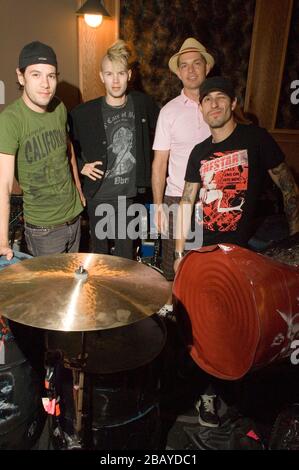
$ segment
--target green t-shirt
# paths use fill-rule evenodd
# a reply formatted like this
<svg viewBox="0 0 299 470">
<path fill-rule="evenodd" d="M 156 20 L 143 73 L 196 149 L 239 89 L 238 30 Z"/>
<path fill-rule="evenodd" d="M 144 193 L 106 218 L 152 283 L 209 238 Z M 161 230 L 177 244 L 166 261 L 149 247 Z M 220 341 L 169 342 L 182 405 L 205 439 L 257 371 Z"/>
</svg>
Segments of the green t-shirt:
<svg viewBox="0 0 299 470">
<path fill-rule="evenodd" d="M 47 112 L 43 113 L 36 112 L 27 107 L 21 97 L 7 107 L 0 115 L 0 153 L 16 155 L 18 181 L 23 191 L 24 199 L 24 217 L 27 222 L 46 227 L 63 223 L 77 216 L 82 210 L 79 194 L 74 184 L 67 154 L 66 122 L 67 116 L 64 104 L 54 98 Z"/>
</svg>

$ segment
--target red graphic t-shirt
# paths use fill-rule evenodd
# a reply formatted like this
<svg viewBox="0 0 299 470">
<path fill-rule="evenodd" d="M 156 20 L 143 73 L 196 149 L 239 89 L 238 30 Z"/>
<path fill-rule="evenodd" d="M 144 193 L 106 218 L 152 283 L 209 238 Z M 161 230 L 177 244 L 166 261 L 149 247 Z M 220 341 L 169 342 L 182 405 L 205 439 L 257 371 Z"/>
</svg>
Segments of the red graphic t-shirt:
<svg viewBox="0 0 299 470">
<path fill-rule="evenodd" d="M 203 246 L 221 243 L 233 243 L 245 246 L 252 235 L 255 225 L 255 211 L 264 186 L 267 170 L 275 168 L 285 159 L 281 150 L 270 134 L 266 130 L 254 125 L 244 125 L 238 124 L 230 136 L 223 141 L 215 143 L 209 138 L 194 147 L 189 158 L 185 178 L 185 182 L 199 183 L 199 199 L 195 209 L 196 218 L 203 228 Z"/>
<path fill-rule="evenodd" d="M 242 216 L 242 207 L 245 201 L 245 194 L 248 184 L 248 157 L 247 150 L 239 150 L 231 152 L 219 152 L 210 157 L 210 159 L 201 161 L 200 173 L 202 184 L 199 195 L 199 200 L 198 204 L 201 210 L 196 212 L 197 214 L 202 213 L 202 220 L 196 220 L 204 225 L 205 230 L 231 231 L 236 230 L 239 221 Z"/>
</svg>

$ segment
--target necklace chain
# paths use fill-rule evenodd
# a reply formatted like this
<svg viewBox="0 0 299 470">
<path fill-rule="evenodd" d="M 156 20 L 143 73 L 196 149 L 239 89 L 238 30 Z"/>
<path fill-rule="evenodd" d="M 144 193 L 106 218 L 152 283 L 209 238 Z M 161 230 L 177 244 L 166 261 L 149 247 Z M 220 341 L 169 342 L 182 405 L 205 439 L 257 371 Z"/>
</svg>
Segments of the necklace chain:
<svg viewBox="0 0 299 470">
<path fill-rule="evenodd" d="M 120 108 L 118 109 L 123 108 L 126 106 L 127 102 L 127 97 L 126 95 L 124 103 L 120 105 L 112 105 L 106 102 L 108 105 L 109 106 L 113 107 L 111 108 L 117 108 L 115 109 Z"/>
</svg>

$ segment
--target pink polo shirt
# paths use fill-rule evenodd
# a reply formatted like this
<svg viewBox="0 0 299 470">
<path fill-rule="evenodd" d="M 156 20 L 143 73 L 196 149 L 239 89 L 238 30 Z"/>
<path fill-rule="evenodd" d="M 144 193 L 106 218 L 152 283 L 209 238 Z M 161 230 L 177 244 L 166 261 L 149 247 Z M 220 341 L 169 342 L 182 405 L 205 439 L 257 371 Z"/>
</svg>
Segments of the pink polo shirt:
<svg viewBox="0 0 299 470">
<path fill-rule="evenodd" d="M 204 121 L 198 103 L 188 98 L 182 90 L 181 94 L 169 102 L 161 109 L 157 124 L 153 146 L 153 150 L 170 151 L 169 158 L 167 184 L 165 194 L 169 196 L 176 196 L 181 197 L 183 191 L 186 168 L 189 156 L 194 146 L 209 137 L 211 133 L 208 126 Z"/>
</svg>

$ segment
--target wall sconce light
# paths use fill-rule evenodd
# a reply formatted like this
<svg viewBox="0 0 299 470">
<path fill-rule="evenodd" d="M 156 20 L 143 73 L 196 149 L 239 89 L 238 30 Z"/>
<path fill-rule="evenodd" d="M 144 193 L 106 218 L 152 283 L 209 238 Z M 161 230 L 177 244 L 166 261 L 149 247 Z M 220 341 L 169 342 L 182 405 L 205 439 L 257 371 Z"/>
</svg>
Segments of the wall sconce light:
<svg viewBox="0 0 299 470">
<path fill-rule="evenodd" d="M 87 24 L 92 27 L 96 27 L 100 25 L 102 22 L 103 16 L 107 16 L 109 17 L 111 16 L 107 11 L 103 5 L 101 0 L 87 0 L 79 10 L 77 10 L 76 14 L 79 15 L 84 15 L 84 19 Z"/>
</svg>

